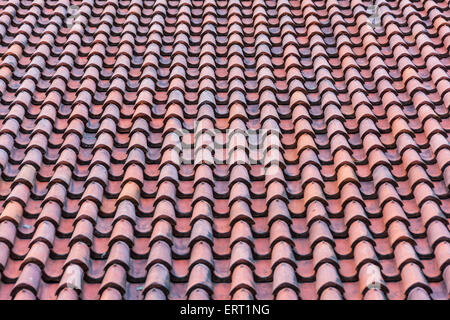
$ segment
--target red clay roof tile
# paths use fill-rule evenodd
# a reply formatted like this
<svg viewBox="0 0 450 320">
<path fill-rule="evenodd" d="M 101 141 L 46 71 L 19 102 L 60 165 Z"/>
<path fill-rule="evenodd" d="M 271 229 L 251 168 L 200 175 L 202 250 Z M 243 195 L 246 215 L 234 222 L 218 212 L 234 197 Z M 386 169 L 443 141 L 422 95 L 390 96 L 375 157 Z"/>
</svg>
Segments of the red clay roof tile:
<svg viewBox="0 0 450 320">
<path fill-rule="evenodd" d="M 432 0 L 413 2 L 401 0 L 375 5 L 366 1 L 273 1 L 231 0 L 66 1 L 55 3 L 0 0 L 0 220 L 0 297 L 16 299 L 320 299 L 450 299 L 450 236 L 449 227 L 450 145 L 448 140 L 450 95 L 448 6 Z"/>
</svg>

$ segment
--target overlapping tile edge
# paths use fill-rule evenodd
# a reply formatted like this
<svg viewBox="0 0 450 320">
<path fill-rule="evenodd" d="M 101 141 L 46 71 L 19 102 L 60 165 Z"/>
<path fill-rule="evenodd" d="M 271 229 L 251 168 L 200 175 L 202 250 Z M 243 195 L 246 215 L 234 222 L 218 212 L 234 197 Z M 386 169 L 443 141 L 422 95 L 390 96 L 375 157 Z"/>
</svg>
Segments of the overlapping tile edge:
<svg viewBox="0 0 450 320">
<path fill-rule="evenodd" d="M 449 186 L 450 182 L 449 108 L 450 102 L 450 11 L 448 1 L 353 1 L 223 0 L 191 1 L 166 0 L 39 1 L 0 1 L 0 204 L 0 299 L 409 299 L 449 299 L 450 284 Z M 248 132 L 260 133 L 260 150 L 250 144 Z"/>
</svg>

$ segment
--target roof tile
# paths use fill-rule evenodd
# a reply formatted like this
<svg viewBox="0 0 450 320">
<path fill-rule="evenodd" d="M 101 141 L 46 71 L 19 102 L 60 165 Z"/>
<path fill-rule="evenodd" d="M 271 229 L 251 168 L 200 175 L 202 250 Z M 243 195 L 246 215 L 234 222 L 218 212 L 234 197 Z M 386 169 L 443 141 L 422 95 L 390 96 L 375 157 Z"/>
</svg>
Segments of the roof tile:
<svg viewBox="0 0 450 320">
<path fill-rule="evenodd" d="M 76 1 L 72 17 L 67 2 L 0 1 L 0 205 L 0 248 L 1 296 L 16 299 L 220 299 L 448 299 L 450 295 L 449 211 L 450 159 L 449 134 L 450 78 L 448 71 L 450 40 L 449 9 L 434 0 L 411 3 L 405 0 L 381 3 L 369 11 L 367 1 L 215 0 L 201 1 Z"/>
</svg>

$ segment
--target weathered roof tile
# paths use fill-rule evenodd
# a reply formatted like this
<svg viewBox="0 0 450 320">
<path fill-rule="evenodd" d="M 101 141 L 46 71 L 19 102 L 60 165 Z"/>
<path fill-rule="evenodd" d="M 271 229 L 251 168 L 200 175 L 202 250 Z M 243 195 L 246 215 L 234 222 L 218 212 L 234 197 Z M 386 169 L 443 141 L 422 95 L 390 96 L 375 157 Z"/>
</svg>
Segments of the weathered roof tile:
<svg viewBox="0 0 450 320">
<path fill-rule="evenodd" d="M 228 0 L 189 1 L 127 0 L 77 1 L 68 11 L 69 1 L 0 1 L 0 241 L 0 296 L 15 299 L 219 299 L 450 299 L 450 266 L 449 197 L 450 175 L 449 113 L 450 99 L 448 6 L 431 0 L 412 3 L 400 0 L 374 5 L 368 1 Z"/>
</svg>

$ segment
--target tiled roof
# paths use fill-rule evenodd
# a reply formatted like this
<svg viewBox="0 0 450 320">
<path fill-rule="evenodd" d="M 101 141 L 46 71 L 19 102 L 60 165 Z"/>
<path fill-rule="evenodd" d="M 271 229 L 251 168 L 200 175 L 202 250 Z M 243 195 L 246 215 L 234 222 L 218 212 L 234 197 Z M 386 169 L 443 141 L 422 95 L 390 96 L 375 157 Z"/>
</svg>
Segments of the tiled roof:
<svg viewBox="0 0 450 320">
<path fill-rule="evenodd" d="M 0 299 L 449 299 L 450 283 L 449 185 L 450 181 L 449 107 L 450 103 L 450 12 L 448 0 L 387 1 L 333 0 L 253 0 L 112 0 L 56 1 L 2 0 L 0 4 L 0 205 Z"/>
</svg>

